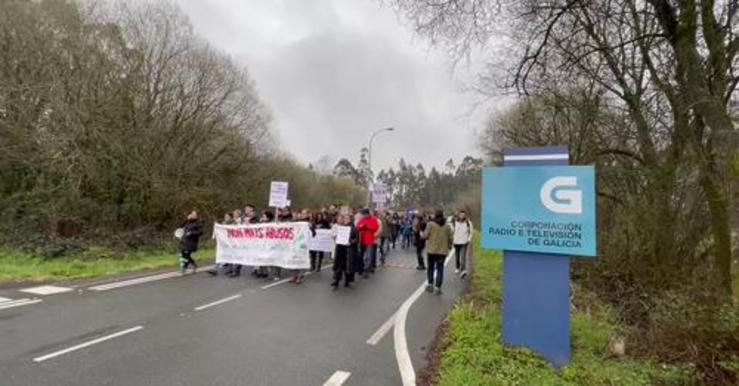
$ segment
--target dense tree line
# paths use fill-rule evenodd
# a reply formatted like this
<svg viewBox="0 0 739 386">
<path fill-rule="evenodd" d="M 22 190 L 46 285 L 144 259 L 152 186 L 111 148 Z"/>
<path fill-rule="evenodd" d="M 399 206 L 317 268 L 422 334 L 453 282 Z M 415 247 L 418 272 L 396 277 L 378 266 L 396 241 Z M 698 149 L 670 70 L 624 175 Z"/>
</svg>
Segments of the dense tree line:
<svg viewBox="0 0 739 386">
<path fill-rule="evenodd" d="M 0 198 L 0 222 L 5 243 L 47 244 L 57 239 L 81 238 L 102 240 L 111 234 L 119 234 L 147 227 L 147 234 L 170 229 L 188 209 L 198 208 L 211 220 L 247 202 L 265 206 L 271 179 L 290 181 L 292 201 L 297 205 L 315 205 L 361 197 L 365 194 L 349 180 L 317 175 L 277 152 L 270 131 L 270 113 L 258 96 L 247 69 L 196 36 L 186 16 L 171 2 L 128 1 L 79 3 L 61 0 L 9 0 L 0 2 Z"/>
<path fill-rule="evenodd" d="M 335 166 L 334 171 L 335 176 L 351 178 L 360 186 L 367 186 L 370 180 L 384 184 L 389 200 L 388 205 L 398 209 L 406 209 L 412 207 L 423 209 L 443 208 L 447 210 L 454 210 L 465 209 L 474 214 L 479 213 L 479 202 L 471 201 L 469 197 L 479 190 L 483 160 L 470 156 L 464 157 L 459 165 L 455 165 L 453 159 L 449 159 L 440 171 L 434 166 L 427 172 L 425 167 L 420 163 L 414 165 L 401 158 L 397 167 L 379 171 L 376 176 L 370 174 L 366 156 L 366 149 L 362 149 L 358 163 L 355 167 L 349 159 L 340 159 Z M 475 214 L 473 218 L 477 221 L 480 217 Z"/>
<path fill-rule="evenodd" d="M 594 262 L 577 264 L 575 274 L 588 286 L 617 306 L 636 329 L 640 350 L 658 355 L 664 360 L 694 360 L 710 382 L 733 384 L 739 376 L 719 362 L 739 353 L 739 309 L 732 298 L 732 265 L 736 256 L 737 204 L 737 179 L 730 167 L 739 147 L 736 104 L 739 79 L 739 2 L 734 0 L 717 1 L 629 0 L 607 1 L 514 1 L 480 0 L 428 1 L 397 0 L 393 2 L 414 24 L 419 32 L 459 56 L 481 48 L 494 71 L 481 74 L 476 89 L 492 94 L 504 90 L 517 90 L 523 101 L 503 115 L 493 118 L 481 142 L 492 162 L 499 159 L 502 146 L 569 145 L 572 163 L 598 166 L 599 256 Z M 497 55 L 501 47 L 507 55 Z"/>
</svg>

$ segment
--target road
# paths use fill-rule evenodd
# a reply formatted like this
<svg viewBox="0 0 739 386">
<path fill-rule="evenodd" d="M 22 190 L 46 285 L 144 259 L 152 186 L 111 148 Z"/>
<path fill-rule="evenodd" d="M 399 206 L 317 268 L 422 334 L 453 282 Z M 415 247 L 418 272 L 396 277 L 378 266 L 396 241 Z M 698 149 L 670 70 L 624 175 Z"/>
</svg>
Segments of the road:
<svg viewBox="0 0 739 386">
<path fill-rule="evenodd" d="M 415 374 L 426 365 L 426 349 L 433 340 L 436 329 L 461 292 L 464 284 L 453 272 L 453 262 L 447 265 L 443 295 L 430 294 L 420 289 L 426 272 L 416 270 L 413 251 L 392 251 L 387 266 L 368 279 L 359 279 L 355 286 L 332 291 L 330 287 L 331 268 L 309 275 L 303 285 L 267 282 L 250 277 L 233 278 L 215 277 L 202 273 L 180 277 L 171 273 L 114 279 L 99 283 L 57 285 L 51 288 L 7 288 L 0 291 L 0 385 L 18 385 L 399 385 L 413 381 Z"/>
</svg>

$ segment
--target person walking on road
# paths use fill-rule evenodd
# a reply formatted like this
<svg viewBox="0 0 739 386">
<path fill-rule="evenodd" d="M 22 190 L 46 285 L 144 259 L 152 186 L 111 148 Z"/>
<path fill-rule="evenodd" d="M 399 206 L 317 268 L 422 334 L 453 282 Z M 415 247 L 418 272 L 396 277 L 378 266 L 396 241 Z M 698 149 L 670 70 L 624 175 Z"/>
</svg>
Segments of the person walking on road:
<svg viewBox="0 0 739 386">
<path fill-rule="evenodd" d="M 422 237 L 427 240 L 427 282 L 426 291 L 433 292 L 435 287 L 436 294 L 441 294 L 441 287 L 443 283 L 444 265 L 445 258 L 452 249 L 454 240 L 452 229 L 446 225 L 446 220 L 442 210 L 437 210 L 434 215 L 433 220 L 428 223 L 424 232 L 422 232 Z"/>
<path fill-rule="evenodd" d="M 403 249 L 410 247 L 412 243 L 413 232 L 412 223 L 410 216 L 407 216 L 401 220 L 401 228 L 402 240 L 401 245 Z"/>
<path fill-rule="evenodd" d="M 254 224 L 259 222 L 256 212 L 256 208 L 250 204 L 246 204 L 243 212 L 236 210 L 234 215 L 239 214 L 238 220 L 235 216 L 237 224 Z M 238 277 L 241 275 L 242 265 L 238 264 L 231 264 L 229 269 L 226 270 L 225 275 L 229 277 Z M 258 271 L 255 267 L 254 272 Z"/>
<path fill-rule="evenodd" d="M 376 262 L 376 240 L 380 226 L 378 219 L 374 216 L 371 215 L 369 209 L 361 209 L 361 217 L 358 223 L 357 227 L 360 237 L 360 243 L 363 260 L 363 277 L 368 278 L 370 273 L 374 273 Z"/>
<path fill-rule="evenodd" d="M 401 224 L 400 222 L 400 218 L 397 212 L 393 212 L 391 216 L 390 224 L 391 240 L 392 249 L 396 249 L 396 242 L 398 237 L 400 233 Z"/>
<path fill-rule="evenodd" d="M 203 234 L 203 227 L 197 212 L 194 210 L 187 215 L 187 219 L 181 224 L 182 234 L 180 245 L 181 258 L 180 259 L 180 271 L 184 274 L 190 265 L 193 269 L 193 274 L 197 269 L 197 265 L 191 255 L 197 251 L 200 236 Z"/>
<path fill-rule="evenodd" d="M 451 223 L 454 236 L 455 262 L 455 272 L 460 275 L 461 279 L 467 277 L 467 272 L 466 268 L 467 262 L 468 248 L 473 236 L 474 231 L 473 227 L 464 210 L 458 212 L 457 217 Z"/>
<path fill-rule="evenodd" d="M 336 239 L 338 232 L 338 226 L 343 226 L 350 227 L 349 245 L 344 245 L 338 244 L 336 245 L 333 269 L 334 273 L 333 277 L 333 281 L 331 285 L 334 289 L 338 289 L 339 284 L 343 276 L 345 282 L 343 286 L 349 287 L 350 283 L 354 281 L 355 264 L 356 260 L 355 256 L 358 250 L 359 235 L 349 215 L 343 215 L 339 214 L 337 218 L 337 222 L 332 229 L 332 236 Z"/>
<path fill-rule="evenodd" d="M 382 266 L 384 266 L 386 259 L 387 254 L 389 251 L 389 246 L 391 235 L 391 230 L 390 217 L 389 213 L 385 212 L 378 212 L 378 220 L 380 220 L 379 242 L 380 260 Z"/>
<path fill-rule="evenodd" d="M 416 253 L 418 264 L 416 268 L 418 270 L 425 270 L 426 268 L 424 261 L 423 252 L 425 248 L 426 244 L 426 240 L 422 236 L 423 232 L 426 230 L 427 224 L 421 214 L 416 214 L 413 220 L 412 227 L 416 249 Z"/>
</svg>

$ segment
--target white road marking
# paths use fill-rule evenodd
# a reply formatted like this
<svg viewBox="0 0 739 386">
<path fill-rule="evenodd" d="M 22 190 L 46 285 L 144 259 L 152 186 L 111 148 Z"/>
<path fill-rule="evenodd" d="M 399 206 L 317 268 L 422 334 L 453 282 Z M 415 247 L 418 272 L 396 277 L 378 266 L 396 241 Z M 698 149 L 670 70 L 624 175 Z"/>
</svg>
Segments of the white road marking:
<svg viewBox="0 0 739 386">
<path fill-rule="evenodd" d="M 393 327 L 396 315 L 397 315 L 397 311 L 368 339 L 366 343 L 370 345 L 377 345 L 382 339 L 389 331 Z"/>
<path fill-rule="evenodd" d="M 394 321 L 394 346 L 398 365 L 404 386 L 409 386 L 416 385 L 414 368 L 407 348 L 407 342 L 405 332 L 405 325 L 408 311 L 412 305 L 425 290 L 426 282 L 424 282 L 401 306 L 397 312 Z"/>
<path fill-rule="evenodd" d="M 29 293 L 39 295 L 49 295 L 73 291 L 73 288 L 68 287 L 64 287 L 49 285 L 43 285 L 41 286 L 31 287 L 18 290 L 21 292 Z"/>
<path fill-rule="evenodd" d="M 12 301 L 13 299 L 2 297 L 0 297 L 0 303 Z"/>
<path fill-rule="evenodd" d="M 85 348 L 93 345 L 99 343 L 122 336 L 142 329 L 145 327 L 139 325 L 135 327 L 102 337 L 62 350 L 38 357 L 33 359 L 34 362 L 41 362 L 64 354 Z"/>
<path fill-rule="evenodd" d="M 285 278 L 287 279 L 283 279 L 261 287 L 262 290 L 265 290 L 270 288 L 276 286 L 283 284 L 293 279 L 291 278 Z"/>
<path fill-rule="evenodd" d="M 350 372 L 340 371 L 336 371 L 324 384 L 323 386 L 340 386 L 349 378 L 351 374 Z"/>
<path fill-rule="evenodd" d="M 262 290 L 265 290 L 288 282 L 293 279 L 291 278 L 286 278 L 266 285 L 261 287 Z M 331 268 L 333 267 L 333 263 L 322 267 L 322 270 L 326 269 Z M 308 272 L 303 275 L 303 276 L 307 276 L 312 275 L 310 274 L 315 272 Z"/>
<path fill-rule="evenodd" d="M 136 285 L 175 277 L 179 277 L 183 275 L 178 271 L 173 272 L 169 272 L 148 276 L 139 277 L 131 279 L 98 285 L 90 287 L 87 290 L 102 291 Z M 211 269 L 213 265 L 203 267 L 199 267 L 199 272 Z"/>
<path fill-rule="evenodd" d="M 242 296 L 241 294 L 237 294 L 223 299 L 194 308 L 195 311 L 200 311 L 226 302 L 240 298 Z"/>
<path fill-rule="evenodd" d="M 7 302 L 0 303 L 0 310 L 27 305 L 33 304 L 37 303 L 42 302 L 42 299 L 34 299 L 22 298 L 24 299 L 20 299 Z"/>
<path fill-rule="evenodd" d="M 405 327 L 408 311 L 413 304 L 420 296 L 424 292 L 426 285 L 425 280 L 418 289 L 403 303 L 394 316 L 394 346 L 399 369 L 404 386 L 411 386 L 416 385 L 416 376 L 407 346 L 407 341 L 405 333 Z M 446 267 L 454 251 L 450 251 L 444 262 L 444 267 Z"/>
</svg>

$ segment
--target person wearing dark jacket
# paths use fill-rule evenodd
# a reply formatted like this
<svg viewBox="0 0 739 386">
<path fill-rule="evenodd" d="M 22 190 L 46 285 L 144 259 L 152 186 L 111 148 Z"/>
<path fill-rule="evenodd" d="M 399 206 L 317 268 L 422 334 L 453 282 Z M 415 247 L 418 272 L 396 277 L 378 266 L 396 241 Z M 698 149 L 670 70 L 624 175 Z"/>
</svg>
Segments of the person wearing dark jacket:
<svg viewBox="0 0 739 386">
<path fill-rule="evenodd" d="M 397 212 L 392 214 L 390 224 L 391 240 L 392 248 L 396 250 L 396 241 L 400 233 L 401 223 L 400 218 Z"/>
<path fill-rule="evenodd" d="M 356 256 L 359 250 L 358 244 L 359 242 L 359 234 L 354 226 L 350 216 L 346 215 L 338 215 L 338 222 L 334 227 L 332 231 L 333 237 L 336 238 L 338 230 L 338 226 L 347 226 L 351 228 L 349 240 L 349 245 L 344 245 L 338 244 L 336 245 L 333 269 L 334 273 L 331 285 L 334 289 L 338 289 L 339 284 L 343 275 L 344 281 L 344 286 L 349 287 L 350 283 L 354 281 L 354 274 L 356 270 L 356 266 L 357 260 Z"/>
<path fill-rule="evenodd" d="M 321 212 L 315 212 L 310 220 L 310 224 L 312 236 L 315 237 L 316 235 L 316 230 L 323 229 L 331 229 L 331 224 L 325 219 L 325 215 Z M 310 251 L 311 271 L 320 272 L 321 270 L 323 260 L 325 255 L 323 251 Z"/>
<path fill-rule="evenodd" d="M 180 228 L 182 229 L 183 233 L 180 243 L 181 258 L 180 261 L 180 269 L 183 275 L 189 266 L 193 266 L 193 272 L 197 271 L 197 263 L 192 259 L 192 254 L 197 251 L 200 236 L 203 234 L 203 227 L 198 217 L 197 211 L 193 211 L 188 214 L 186 221 L 181 224 Z"/>
<path fill-rule="evenodd" d="M 421 214 L 416 214 L 413 220 L 412 224 L 412 228 L 415 242 L 416 252 L 418 264 L 416 268 L 418 270 L 424 270 L 426 269 L 424 261 L 423 252 L 425 248 L 426 240 L 422 237 L 422 233 L 426 230 L 427 224 Z"/>
</svg>

